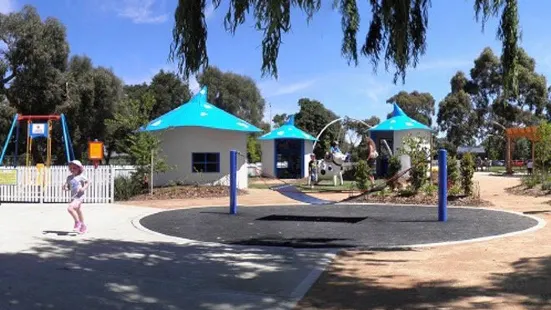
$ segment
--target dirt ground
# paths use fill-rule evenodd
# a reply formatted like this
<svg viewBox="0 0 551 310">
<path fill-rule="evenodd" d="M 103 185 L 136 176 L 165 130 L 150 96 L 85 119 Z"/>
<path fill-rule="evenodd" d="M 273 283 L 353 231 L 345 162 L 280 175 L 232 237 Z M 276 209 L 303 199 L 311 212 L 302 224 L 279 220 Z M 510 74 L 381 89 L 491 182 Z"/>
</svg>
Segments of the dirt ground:
<svg viewBox="0 0 551 310">
<path fill-rule="evenodd" d="M 319 309 L 323 310 L 370 309 L 551 309 L 551 224 L 535 232 L 483 242 L 418 249 L 409 251 L 350 251 L 341 253 L 317 281 L 297 307 L 302 310 Z M 519 177 L 492 176 L 478 172 L 475 176 L 480 185 L 481 199 L 491 201 L 495 208 L 523 212 L 551 221 L 551 197 L 529 197 L 510 194 L 505 189 L 519 184 Z M 228 205 L 228 197 L 224 198 L 129 202 L 130 205 L 139 205 L 167 209 L 211 205 Z M 239 205 L 278 204 L 298 203 L 273 191 L 264 189 L 249 189 L 247 195 L 239 196 Z M 346 198 L 348 194 L 321 193 L 312 195 L 322 199 L 339 200 Z"/>
<path fill-rule="evenodd" d="M 484 242 L 419 249 L 411 251 L 389 251 L 385 252 L 353 251 L 341 253 L 299 304 L 297 309 L 495 309 L 551 309 L 551 225 L 547 225 L 542 229 L 530 233 Z M 518 184 L 519 178 L 490 176 L 486 174 L 476 174 L 476 179 L 480 182 L 481 198 L 492 202 L 495 208 L 524 212 L 542 218 L 546 221 L 551 220 L 549 198 L 516 196 L 506 193 L 504 189 Z"/>
</svg>

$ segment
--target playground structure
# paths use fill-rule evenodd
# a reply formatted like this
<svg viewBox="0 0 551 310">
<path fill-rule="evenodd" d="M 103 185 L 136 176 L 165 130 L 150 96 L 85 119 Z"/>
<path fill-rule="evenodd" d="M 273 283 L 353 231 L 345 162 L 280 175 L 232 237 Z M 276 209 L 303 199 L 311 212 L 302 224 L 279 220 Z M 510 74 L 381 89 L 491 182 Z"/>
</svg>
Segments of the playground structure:
<svg viewBox="0 0 551 310">
<path fill-rule="evenodd" d="M 64 114 L 56 115 L 28 115 L 16 114 L 13 119 L 9 132 L 4 144 L 0 158 L 0 166 L 4 163 L 4 159 L 6 155 L 9 144 L 15 131 L 15 146 L 13 166 L 18 166 L 18 151 L 21 127 L 21 122 L 26 122 L 27 131 L 26 148 L 26 161 L 25 159 L 26 166 L 31 166 L 31 156 L 34 139 L 41 138 L 46 138 L 47 142 L 46 158 L 45 165 L 46 167 L 50 167 L 52 162 L 52 126 L 54 121 L 60 121 L 62 132 L 62 140 L 64 144 L 67 163 L 75 158 L 72 143 L 70 137 L 66 119 Z"/>
<path fill-rule="evenodd" d="M 346 168 L 346 164 L 349 160 L 349 156 L 341 152 L 338 152 L 333 154 L 327 153 L 325 158 L 317 160 L 317 181 L 326 180 L 333 180 L 333 186 L 344 185 L 343 174 Z M 312 152 L 314 151 L 321 135 L 332 125 L 338 122 L 344 122 L 355 121 L 371 129 L 371 126 L 363 121 L 348 117 L 341 117 L 329 122 L 318 134 L 312 148 Z M 341 140 L 342 127 L 347 127 L 343 124 L 337 138 L 337 141 Z M 308 178 L 308 186 L 312 181 Z"/>
<path fill-rule="evenodd" d="M 513 140 L 520 138 L 524 138 L 528 139 L 531 143 L 531 159 L 534 163 L 535 155 L 535 144 L 538 140 L 537 131 L 537 127 L 533 126 L 529 127 L 520 128 L 522 127 L 510 128 L 505 128 L 506 142 L 506 174 L 513 174 L 513 166 L 514 162 L 512 160 Z"/>
</svg>

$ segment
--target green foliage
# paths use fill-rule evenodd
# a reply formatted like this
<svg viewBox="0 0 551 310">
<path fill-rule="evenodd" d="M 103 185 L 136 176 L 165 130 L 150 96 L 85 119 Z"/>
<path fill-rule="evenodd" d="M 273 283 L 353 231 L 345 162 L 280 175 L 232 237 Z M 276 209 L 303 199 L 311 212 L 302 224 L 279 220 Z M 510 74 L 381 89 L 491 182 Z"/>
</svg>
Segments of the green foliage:
<svg viewBox="0 0 551 310">
<path fill-rule="evenodd" d="M 355 173 L 355 179 L 357 188 L 361 190 L 366 190 L 369 186 L 370 168 L 365 160 L 361 160 L 357 163 Z"/>
<path fill-rule="evenodd" d="M 450 182 L 452 187 L 453 186 L 459 183 L 460 179 L 459 163 L 456 157 L 454 156 L 449 156 L 447 159 L 447 166 L 448 182 Z"/>
<path fill-rule="evenodd" d="M 426 183 L 429 170 L 429 161 L 432 156 L 429 143 L 425 137 L 410 135 L 403 139 L 403 145 L 399 152 L 404 155 L 408 155 L 410 159 L 411 165 L 410 173 L 412 190 L 418 192 Z"/>
<path fill-rule="evenodd" d="M 398 104 L 401 109 L 410 117 L 430 127 L 432 124 L 432 117 L 434 114 L 435 104 L 435 100 L 430 93 L 422 93 L 415 91 L 409 93 L 405 91 L 400 91 L 400 92 L 388 99 L 386 102 L 390 104 Z M 389 113 L 388 117 L 392 116 Z"/>
<path fill-rule="evenodd" d="M 437 186 L 433 184 L 428 183 L 424 185 L 422 189 L 423 193 L 428 196 L 433 196 L 437 192 L 438 188 Z"/>
<path fill-rule="evenodd" d="M 546 122 L 542 122 L 539 126 L 537 132 L 539 139 L 535 146 L 535 167 L 541 171 L 542 173 L 546 174 L 550 166 L 551 162 L 551 124 Z"/>
<path fill-rule="evenodd" d="M 264 115 L 265 101 L 255 81 L 250 77 L 230 72 L 224 72 L 214 66 L 210 66 L 196 77 L 200 85 L 209 87 L 208 101 L 219 108 L 240 118 L 256 126 L 260 126 Z"/>
<path fill-rule="evenodd" d="M 151 110 L 149 117 L 149 120 L 155 119 L 160 116 L 176 108 L 186 102 L 191 98 L 191 92 L 188 84 L 183 82 L 174 72 L 165 72 L 164 70 L 160 70 L 152 79 L 150 84 L 147 88 L 151 93 L 155 99 L 155 104 Z"/>
<path fill-rule="evenodd" d="M 341 29 L 343 33 L 341 52 L 350 64 L 358 65 L 358 51 L 371 60 L 374 69 L 378 68 L 380 61 L 384 58 L 385 70 L 394 67 L 394 83 L 400 78 L 405 82 L 406 70 L 411 66 L 415 67 L 426 50 L 426 34 L 428 26 L 428 14 L 431 2 L 427 0 L 413 1 L 386 0 L 370 2 L 370 7 L 363 8 L 364 16 L 360 16 L 359 0 L 336 0 L 333 6 L 341 15 Z M 309 22 L 321 8 L 321 0 L 290 1 L 284 0 L 230 0 L 224 23 L 225 29 L 234 35 L 239 26 L 245 24 L 248 17 L 253 18 L 256 29 L 263 32 L 262 45 L 262 76 L 271 75 L 278 78 L 277 60 L 284 35 L 291 31 L 291 12 L 301 11 Z M 193 1 L 179 0 L 174 14 L 175 20 L 172 32 L 173 38 L 170 51 L 170 59 L 178 61 L 179 70 L 186 77 L 208 67 L 209 63 L 207 48 L 207 25 L 206 21 L 207 1 Z M 497 34 L 503 45 L 503 73 L 502 82 L 505 86 L 507 96 L 516 95 L 518 88 L 518 45 L 520 33 L 518 22 L 518 0 L 475 0 L 475 10 L 477 18 L 481 18 L 483 27 L 489 17 L 501 15 L 501 23 Z M 366 38 L 362 47 L 358 47 L 357 39 L 361 19 L 370 21 L 367 34 L 360 36 Z M 212 1 L 215 12 L 220 6 L 221 0 Z"/>
<path fill-rule="evenodd" d="M 473 194 L 473 179 L 475 168 L 475 162 L 472 153 L 467 153 L 463 155 L 460 164 L 461 182 L 464 193 L 469 196 Z"/>
<path fill-rule="evenodd" d="M 451 87 L 452 91 L 439 103 L 439 110 L 437 116 L 437 122 L 440 130 L 446 132 L 446 140 L 451 144 L 454 149 L 464 145 L 473 145 L 477 132 L 477 128 L 476 124 L 478 115 L 476 113 L 469 95 L 464 89 L 468 82 L 463 72 L 458 72 L 451 80 Z"/>
<path fill-rule="evenodd" d="M 317 136 L 320 132 L 329 122 L 338 118 L 338 117 L 332 110 L 327 109 L 320 101 L 303 98 L 298 101 L 298 104 L 300 109 L 298 114 L 296 114 L 295 121 L 295 125 L 305 131 L 314 136 Z M 338 122 L 327 128 L 321 136 L 314 152 L 317 158 L 323 158 L 326 151 L 328 151 L 331 141 L 336 140 L 341 129 L 341 124 Z"/>
<path fill-rule="evenodd" d="M 521 183 L 525 188 L 529 188 L 529 189 L 533 188 L 542 182 L 542 177 L 535 174 L 532 175 L 525 176 L 521 179 Z"/>
<path fill-rule="evenodd" d="M 258 141 L 254 135 L 249 135 L 247 139 L 247 147 L 248 161 L 251 163 L 256 163 L 261 161 L 261 150 L 259 141 Z"/>
<path fill-rule="evenodd" d="M 285 123 L 289 116 L 285 113 L 281 113 L 283 114 L 277 114 L 273 116 L 272 121 L 274 125 L 274 128 L 278 128 L 282 126 Z"/>
<path fill-rule="evenodd" d="M 151 171 L 152 165 L 151 161 L 153 156 L 153 173 L 166 172 L 169 168 L 166 163 L 164 157 L 160 156 L 160 141 L 157 135 L 147 132 L 136 132 L 136 130 L 147 123 L 153 109 L 156 105 L 155 98 L 151 92 L 146 92 L 141 96 L 140 100 L 130 99 L 126 99 L 112 119 L 106 121 L 109 132 L 114 136 L 126 137 L 116 142 L 117 151 L 127 153 L 132 164 L 137 166 L 136 177 L 143 180 L 149 176 Z"/>
<path fill-rule="evenodd" d="M 398 173 L 402 170 L 402 167 L 400 159 L 398 156 L 392 156 L 389 158 L 389 162 L 388 171 L 386 177 L 388 178 L 392 177 Z"/>
<path fill-rule="evenodd" d="M 133 197 L 142 193 L 143 193 L 143 179 L 142 182 L 135 176 L 125 177 L 122 176 L 115 178 L 114 183 L 114 197 L 116 201 L 123 201 L 128 200 Z"/>
<path fill-rule="evenodd" d="M 387 172 L 386 178 L 390 178 L 394 176 L 402 170 L 402 167 L 400 159 L 398 156 L 391 156 L 389 159 L 388 171 Z M 396 188 L 398 180 L 394 180 L 396 181 L 390 183 L 389 186 L 393 191 Z"/>
</svg>

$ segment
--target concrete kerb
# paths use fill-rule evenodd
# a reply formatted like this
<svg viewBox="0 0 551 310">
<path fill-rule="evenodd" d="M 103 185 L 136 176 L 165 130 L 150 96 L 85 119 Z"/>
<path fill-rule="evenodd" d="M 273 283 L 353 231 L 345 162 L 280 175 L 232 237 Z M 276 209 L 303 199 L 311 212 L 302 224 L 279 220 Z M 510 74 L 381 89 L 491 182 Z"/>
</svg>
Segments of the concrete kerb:
<svg viewBox="0 0 551 310">
<path fill-rule="evenodd" d="M 368 250 L 397 250 L 434 247 L 455 245 L 478 242 L 488 241 L 500 238 L 505 238 L 536 231 L 546 226 L 546 221 L 540 217 L 524 214 L 520 212 L 505 210 L 497 208 L 458 206 L 450 206 L 449 209 L 473 209 L 507 213 L 530 218 L 536 221 L 536 225 L 525 230 L 490 236 L 464 240 L 408 245 L 389 246 L 367 247 L 359 247 L 355 249 Z M 141 216 L 132 220 L 132 224 L 137 228 L 143 231 L 163 237 L 178 243 L 190 245 L 197 244 L 212 246 L 228 246 L 221 243 L 205 242 L 165 235 L 148 229 L 144 227 L 139 223 L 142 218 L 148 215 L 163 212 L 168 210 L 164 210 Z M 437 208 L 433 205 L 419 204 L 418 205 L 410 204 L 352 203 L 336 203 L 333 205 L 353 205 L 382 206 L 386 205 L 391 206 L 414 207 Z M 297 205 L 309 205 L 305 203 L 284 203 L 276 204 L 273 203 L 269 204 L 262 204 L 248 205 L 245 207 L 256 207 L 280 205 L 282 206 Z M 219 205 L 209 205 L 207 206 L 197 206 L 178 208 L 169 210 L 178 210 L 190 208 L 213 207 L 224 207 Z M 306 251 L 318 251 L 337 253 L 345 249 L 326 251 L 318 249 L 303 249 Z M 257 246 L 257 248 L 275 248 L 272 246 Z M 231 245 L 237 247 L 248 247 L 241 245 Z"/>
<path fill-rule="evenodd" d="M 397 250 L 402 249 L 406 249 L 425 248 L 456 245 L 494 240 L 495 239 L 510 237 L 536 231 L 546 226 L 547 222 L 543 219 L 539 217 L 526 214 L 520 212 L 501 209 L 497 208 L 462 206 L 449 206 L 448 209 L 473 209 L 507 213 L 530 218 L 538 222 L 535 226 L 519 231 L 496 235 L 471 239 L 456 241 L 439 242 L 433 243 L 397 246 L 385 246 L 373 248 L 374 247 L 362 247 L 361 250 L 369 250 L 386 249 L 390 250 L 395 249 Z M 391 204 L 387 203 L 383 204 L 379 203 L 339 203 L 335 205 L 355 205 L 378 206 L 385 205 L 389 206 L 412 207 L 417 207 L 432 208 L 436 209 L 435 205 L 419 204 Z"/>
</svg>

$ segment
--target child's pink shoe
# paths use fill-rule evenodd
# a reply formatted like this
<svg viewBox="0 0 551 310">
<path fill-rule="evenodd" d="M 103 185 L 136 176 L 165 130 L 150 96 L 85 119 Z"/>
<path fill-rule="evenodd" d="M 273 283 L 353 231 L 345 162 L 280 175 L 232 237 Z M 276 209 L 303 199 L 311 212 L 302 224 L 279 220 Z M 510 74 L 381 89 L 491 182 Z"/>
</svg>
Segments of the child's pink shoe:
<svg viewBox="0 0 551 310">
<path fill-rule="evenodd" d="M 78 232 L 80 231 L 82 224 L 81 222 L 75 222 L 74 226 L 73 231 Z"/>
<path fill-rule="evenodd" d="M 87 228 L 85 224 L 83 222 L 80 227 L 79 232 L 80 234 L 84 234 L 87 230 Z"/>
</svg>

